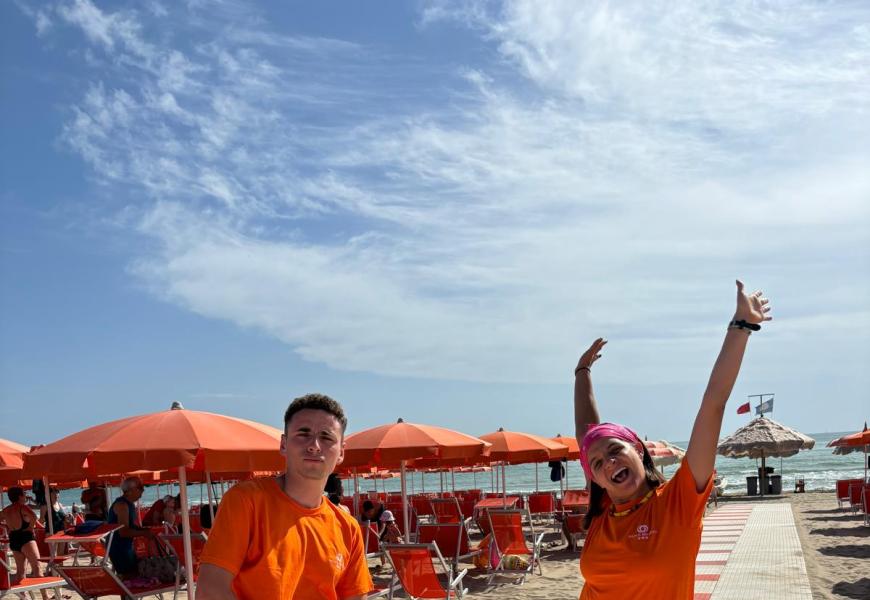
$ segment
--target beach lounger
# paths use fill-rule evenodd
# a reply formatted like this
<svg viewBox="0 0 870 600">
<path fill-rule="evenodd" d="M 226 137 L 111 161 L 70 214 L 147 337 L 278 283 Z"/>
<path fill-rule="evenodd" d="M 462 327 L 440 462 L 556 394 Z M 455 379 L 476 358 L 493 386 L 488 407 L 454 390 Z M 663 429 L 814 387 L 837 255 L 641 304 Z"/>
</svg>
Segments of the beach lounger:
<svg viewBox="0 0 870 600">
<path fill-rule="evenodd" d="M 162 598 L 164 594 L 172 593 L 176 595 L 178 588 L 180 570 L 176 572 L 176 581 L 172 584 L 164 584 L 150 585 L 146 587 L 132 587 L 123 581 L 104 564 L 89 566 L 64 566 L 56 565 L 54 568 L 73 589 L 86 600 L 107 596 L 118 596 L 125 600 L 131 600 L 151 596 Z"/>
<path fill-rule="evenodd" d="M 528 508 L 531 516 L 541 518 L 555 523 L 555 516 L 556 510 L 555 495 L 551 492 L 538 492 L 529 494 L 528 499 Z"/>
<path fill-rule="evenodd" d="M 519 510 L 488 509 L 487 516 L 493 536 L 490 545 L 490 561 L 488 585 L 490 585 L 497 574 L 511 574 L 520 575 L 517 584 L 522 584 L 528 574 L 533 574 L 536 569 L 539 575 L 543 575 L 540 556 L 544 533 L 535 537 L 534 529 L 531 524 L 531 518 L 527 511 Z M 519 556 L 527 559 L 528 565 L 525 569 L 512 568 L 504 558 L 509 555 Z M 528 540 L 525 534 L 523 526 L 524 516 L 530 523 L 530 535 Z"/>
<path fill-rule="evenodd" d="M 54 590 L 55 598 L 59 600 L 62 596 L 60 590 L 66 583 L 63 578 L 54 576 L 38 577 L 24 577 L 17 583 L 13 585 L 11 582 L 11 566 L 5 561 L 5 549 L 0 557 L 0 598 L 10 594 L 18 595 L 21 599 L 27 597 L 28 592 L 50 589 Z"/>
<path fill-rule="evenodd" d="M 201 555 L 205 547 L 207 536 L 205 533 L 191 533 L 191 550 L 192 558 L 193 582 L 197 581 L 201 563 Z M 177 557 L 179 564 L 182 568 L 185 566 L 184 536 L 180 534 L 159 534 L 159 538 L 172 552 Z"/>
<path fill-rule="evenodd" d="M 76 548 L 71 555 L 66 555 L 63 560 L 71 556 L 73 560 L 72 564 L 77 565 L 80 559 L 86 556 L 91 556 L 91 562 L 104 562 L 107 553 L 107 549 L 112 542 L 115 532 L 122 527 L 121 525 L 104 523 L 87 533 L 80 534 L 61 532 L 44 538 L 44 543 L 51 548 L 59 547 Z M 57 563 L 63 564 L 56 555 L 56 563 L 49 563 L 50 568 Z"/>
<path fill-rule="evenodd" d="M 468 590 L 462 587 L 462 580 L 469 570 L 464 569 L 455 576 L 452 568 L 444 559 L 437 546 L 433 543 L 427 544 L 384 544 L 384 550 L 394 571 L 394 582 L 399 583 L 410 599 L 462 599 Z"/>
<path fill-rule="evenodd" d="M 567 541 L 579 552 L 581 547 L 577 539 L 585 537 L 586 533 L 583 524 L 586 514 L 576 513 L 564 513 L 563 516 L 565 528 L 565 533 L 571 537 L 571 539 Z"/>
<path fill-rule="evenodd" d="M 443 556 L 452 563 L 454 570 L 458 570 L 459 561 L 471 559 L 482 552 L 477 549 L 472 549 L 467 527 L 471 520 L 470 518 L 460 523 L 420 524 L 418 531 L 418 542 L 422 544 L 435 543 Z"/>
<path fill-rule="evenodd" d="M 464 517 L 458 501 L 455 497 L 450 498 L 441 498 L 432 500 L 432 502 L 436 523 L 460 523 L 464 521 Z"/>
<path fill-rule="evenodd" d="M 366 558 L 376 558 L 382 556 L 383 553 L 380 547 L 380 543 L 377 526 L 370 521 L 360 521 L 361 530 L 364 542 L 364 550 Z"/>
<path fill-rule="evenodd" d="M 424 495 L 413 495 L 410 500 L 413 507 L 417 513 L 418 517 L 430 516 L 434 516 L 434 508 L 432 507 L 431 498 Z"/>
<path fill-rule="evenodd" d="M 839 508 L 850 507 L 851 505 L 849 489 L 852 484 L 863 482 L 859 479 L 836 480 L 836 496 Z"/>
<path fill-rule="evenodd" d="M 864 519 L 863 520 L 864 525 L 866 526 L 870 525 L 870 485 L 865 484 L 862 491 L 862 503 Z"/>
<path fill-rule="evenodd" d="M 49 569 L 56 563 L 62 563 L 68 559 L 73 557 L 72 553 L 67 552 L 68 547 L 66 543 L 46 543 L 47 532 L 43 527 L 33 527 L 34 536 L 40 555 L 39 561 L 47 564 Z M 52 535 L 52 540 L 56 537 Z"/>
<path fill-rule="evenodd" d="M 849 506 L 852 512 L 859 512 L 863 510 L 862 495 L 862 491 L 864 486 L 863 481 L 860 480 L 849 485 Z"/>
</svg>

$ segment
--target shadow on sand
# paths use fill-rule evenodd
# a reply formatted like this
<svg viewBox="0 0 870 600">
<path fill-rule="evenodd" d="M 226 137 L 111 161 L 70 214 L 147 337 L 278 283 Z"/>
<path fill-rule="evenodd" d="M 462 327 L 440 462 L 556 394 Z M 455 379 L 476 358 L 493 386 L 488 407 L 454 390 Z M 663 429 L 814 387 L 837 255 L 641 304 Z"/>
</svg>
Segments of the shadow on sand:
<svg viewBox="0 0 870 600">
<path fill-rule="evenodd" d="M 870 597 L 870 578 L 864 578 L 854 582 L 839 582 L 832 587 L 832 593 L 848 598 L 852 598 L 865 600 Z"/>
</svg>

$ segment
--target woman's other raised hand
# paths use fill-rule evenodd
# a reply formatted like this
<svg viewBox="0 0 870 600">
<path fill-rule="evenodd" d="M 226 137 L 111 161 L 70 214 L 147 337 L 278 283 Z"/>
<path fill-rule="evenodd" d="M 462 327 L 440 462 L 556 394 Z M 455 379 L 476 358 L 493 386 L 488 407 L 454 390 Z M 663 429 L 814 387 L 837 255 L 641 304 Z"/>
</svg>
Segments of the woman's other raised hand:
<svg viewBox="0 0 870 600">
<path fill-rule="evenodd" d="M 765 298 L 760 290 L 747 294 L 744 289 L 743 281 L 737 280 L 737 303 L 734 319 L 736 321 L 743 320 L 749 323 L 758 324 L 763 322 L 772 320 L 772 316 L 768 314 L 772 308 L 769 305 L 769 300 Z"/>
</svg>

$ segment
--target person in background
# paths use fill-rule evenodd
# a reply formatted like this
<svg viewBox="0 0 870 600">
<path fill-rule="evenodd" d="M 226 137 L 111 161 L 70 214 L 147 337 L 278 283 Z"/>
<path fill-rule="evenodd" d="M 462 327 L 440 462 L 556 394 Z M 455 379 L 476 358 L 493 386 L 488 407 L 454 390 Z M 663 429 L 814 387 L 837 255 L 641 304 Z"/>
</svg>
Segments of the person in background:
<svg viewBox="0 0 870 600">
<path fill-rule="evenodd" d="M 12 581 L 13 585 L 25 577 L 27 565 L 30 565 L 31 577 L 41 577 L 40 554 L 34 535 L 34 527 L 42 527 L 36 514 L 27 504 L 26 496 L 22 487 L 12 487 L 7 490 L 7 495 L 11 504 L 0 512 L 0 522 L 4 522 L 8 530 L 9 548 L 12 551 L 16 566 L 16 574 Z M 42 597 L 47 600 L 48 596 L 46 591 L 42 589 Z"/>
<path fill-rule="evenodd" d="M 580 459 L 590 490 L 589 512 L 586 517 L 587 534 L 580 563 L 584 584 L 579 600 L 614 600 L 626 598 L 666 598 L 670 600 L 691 600 L 694 594 L 695 562 L 701 539 L 703 514 L 712 483 L 713 469 L 725 406 L 736 381 L 751 332 L 761 329 L 760 323 L 770 320 L 768 302 L 760 292 L 746 294 L 742 282 L 737 281 L 736 310 L 727 328 L 720 353 L 714 365 L 696 417 L 687 451 L 681 465 L 671 480 L 666 481 L 655 468 L 649 453 L 637 433 L 624 425 L 601 422 L 591 383 L 591 369 L 607 341 L 600 338 L 582 355 L 575 370 L 574 412 L 577 439 L 580 445 Z"/>
<path fill-rule="evenodd" d="M 172 532 L 177 532 L 178 518 L 178 505 L 174 496 L 170 495 L 166 495 L 163 499 L 164 503 L 164 507 L 162 513 L 162 524 Z"/>
<path fill-rule="evenodd" d="M 133 545 L 133 538 L 138 537 L 154 538 L 154 534 L 148 529 L 140 526 L 136 504 L 145 489 L 140 478 L 132 476 L 124 479 L 121 484 L 122 495 L 115 500 L 109 509 L 107 521 L 110 524 L 119 524 L 123 527 L 116 531 L 109 549 L 109 556 L 116 572 L 125 577 L 136 576 L 138 561 Z"/>
<path fill-rule="evenodd" d="M 105 521 L 107 513 L 107 500 L 105 488 L 95 483 L 90 483 L 88 488 L 82 491 L 80 499 L 83 505 L 85 514 L 84 516 L 85 520 Z"/>
<path fill-rule="evenodd" d="M 48 507 L 44 503 L 40 508 L 40 520 L 46 524 L 46 531 L 49 531 L 48 524 L 49 516 L 51 519 L 52 531 L 55 533 L 63 532 L 66 528 L 72 525 L 72 515 L 68 514 L 63 506 L 58 499 L 58 489 L 54 487 L 50 487 L 49 492 L 51 507 L 50 512 Z"/>
<path fill-rule="evenodd" d="M 362 506 L 360 520 L 363 521 L 369 521 L 374 524 L 378 524 L 382 515 L 385 511 L 385 507 L 379 502 L 376 503 L 371 500 L 365 500 Z"/>
<path fill-rule="evenodd" d="M 329 475 L 324 490 L 328 500 L 349 514 L 351 513 L 347 506 L 340 503 L 343 495 L 343 487 L 341 479 L 337 474 L 334 473 Z"/>
<path fill-rule="evenodd" d="M 284 430 L 279 447 L 285 458 L 285 472 L 277 477 L 242 482 L 230 489 L 224 497 L 202 555 L 197 591 L 200 600 L 275 598 L 302 600 L 364 600 L 373 587 L 366 560 L 361 529 L 352 517 L 324 498 L 323 493 L 328 476 L 343 459 L 344 437 L 347 421 L 341 405 L 330 397 L 320 394 L 308 394 L 292 401 L 284 414 Z"/>
</svg>

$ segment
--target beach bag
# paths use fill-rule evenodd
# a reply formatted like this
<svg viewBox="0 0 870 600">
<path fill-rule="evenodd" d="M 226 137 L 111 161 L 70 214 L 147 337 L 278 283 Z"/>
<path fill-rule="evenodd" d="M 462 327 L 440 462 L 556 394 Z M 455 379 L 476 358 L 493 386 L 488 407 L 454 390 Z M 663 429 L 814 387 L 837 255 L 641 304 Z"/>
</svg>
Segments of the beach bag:
<svg viewBox="0 0 870 600">
<path fill-rule="evenodd" d="M 502 557 L 503 568 L 507 570 L 527 570 L 529 566 L 529 562 L 522 556 L 509 554 Z"/>
<path fill-rule="evenodd" d="M 137 566 L 139 577 L 145 579 L 156 579 L 163 583 L 170 583 L 175 581 L 176 575 L 178 568 L 178 562 L 176 557 L 168 555 L 164 549 L 158 544 L 156 544 L 158 551 L 156 555 L 140 559 Z"/>
</svg>

